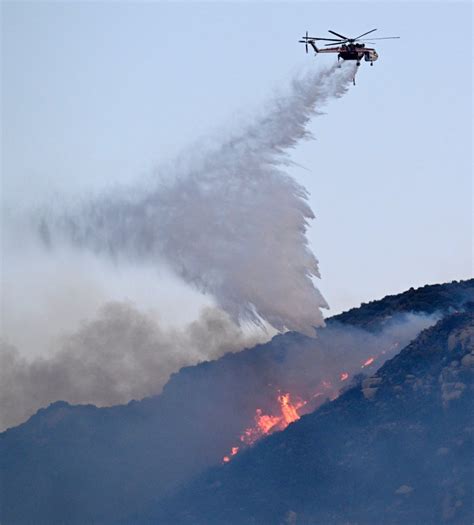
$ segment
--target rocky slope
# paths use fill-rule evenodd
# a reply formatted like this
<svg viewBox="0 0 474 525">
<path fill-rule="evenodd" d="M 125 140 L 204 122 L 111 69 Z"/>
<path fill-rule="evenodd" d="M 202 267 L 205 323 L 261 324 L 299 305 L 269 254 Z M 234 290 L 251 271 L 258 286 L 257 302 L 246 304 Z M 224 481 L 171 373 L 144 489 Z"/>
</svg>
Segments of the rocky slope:
<svg viewBox="0 0 474 525">
<path fill-rule="evenodd" d="M 432 324 L 434 319 L 423 314 L 443 315 L 467 307 L 474 296 L 474 280 L 458 283 L 430 286 L 373 302 L 329 320 L 327 328 L 320 331 L 316 340 L 292 332 L 278 336 L 268 343 L 236 354 L 229 354 L 218 360 L 183 369 L 172 377 L 161 395 L 116 407 L 99 409 L 93 406 L 73 406 L 60 401 L 40 411 L 24 424 L 0 434 L 0 473 L 1 493 L 0 522 L 10 524 L 33 523 L 61 524 L 78 523 L 114 523 L 131 515 L 137 517 L 146 508 L 150 508 L 163 498 L 170 497 L 179 486 L 213 465 L 218 465 L 247 426 L 253 423 L 256 406 L 270 414 L 276 409 L 277 392 L 287 391 L 305 399 L 323 387 L 322 395 L 312 398 L 305 407 L 306 412 L 312 410 L 346 386 L 339 379 L 342 369 L 356 379 L 358 372 L 373 373 L 384 360 L 391 357 L 418 335 L 421 329 Z M 360 364 L 377 351 L 376 360 L 362 370 Z M 412 316 L 413 310 L 424 315 Z M 293 432 L 293 425 L 286 431 Z"/>
<path fill-rule="evenodd" d="M 474 375 L 474 312 L 452 314 L 426 331 L 374 374 L 333 401 L 289 426 L 285 431 L 271 436 L 224 467 L 212 470 L 184 489 L 163 507 L 155 509 L 155 522 L 170 524 L 281 524 L 285 523 L 337 525 L 471 523 L 473 517 L 474 441 L 473 383 Z M 147 522 L 142 516 L 138 523 Z"/>
</svg>

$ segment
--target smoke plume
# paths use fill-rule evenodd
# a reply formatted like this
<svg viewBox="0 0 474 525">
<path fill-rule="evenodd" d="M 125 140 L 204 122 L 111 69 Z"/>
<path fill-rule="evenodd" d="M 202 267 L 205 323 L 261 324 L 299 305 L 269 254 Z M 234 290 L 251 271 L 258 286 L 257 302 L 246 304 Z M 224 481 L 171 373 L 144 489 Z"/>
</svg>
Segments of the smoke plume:
<svg viewBox="0 0 474 525">
<path fill-rule="evenodd" d="M 93 404 L 99 406 L 112 406 L 159 393 L 171 375 L 184 366 L 218 358 L 228 352 L 238 352 L 245 347 L 250 348 L 266 339 L 266 334 L 258 330 L 247 334 L 223 312 L 214 308 L 205 308 L 197 320 L 180 329 L 163 327 L 155 317 L 139 310 L 131 303 L 115 301 L 104 305 L 93 320 L 84 321 L 79 329 L 62 336 L 55 351 L 48 356 L 27 359 L 13 345 L 0 341 L 0 431 L 23 422 L 40 408 L 61 399 L 76 404 Z M 333 322 L 319 332 L 317 340 L 294 334 L 283 341 L 277 337 L 267 345 L 241 356 L 241 363 L 248 363 L 243 367 L 228 359 L 221 362 L 221 367 L 231 367 L 227 373 L 206 378 L 208 386 L 201 395 L 198 384 L 187 384 L 188 374 L 177 374 L 168 382 L 168 389 L 176 390 L 181 397 L 192 390 L 210 414 L 226 414 L 233 418 L 241 418 L 241 406 L 271 406 L 275 399 L 275 386 L 309 401 L 323 382 L 334 385 L 323 393 L 328 396 L 337 394 L 340 372 L 347 372 L 351 377 L 363 371 L 360 365 L 370 356 L 376 357 L 373 365 L 367 370 L 372 372 L 397 353 L 423 330 L 436 322 L 438 315 L 406 314 L 394 317 L 381 332 L 374 334 L 358 328 Z M 323 402 L 325 396 L 308 403 L 308 408 L 315 409 L 314 402 Z"/>
<path fill-rule="evenodd" d="M 47 245 L 63 241 L 110 257 L 117 261 L 125 260 L 167 265 L 187 283 L 213 296 L 219 306 L 235 321 L 267 322 L 279 330 L 289 329 L 307 333 L 324 324 L 320 308 L 327 308 L 326 302 L 313 283 L 313 277 L 319 277 L 318 261 L 309 249 L 306 234 L 308 220 L 315 218 L 308 203 L 306 190 L 284 171 L 291 164 L 288 153 L 301 140 L 309 137 L 307 123 L 330 98 L 340 97 L 346 92 L 355 72 L 354 66 L 347 64 L 340 69 L 335 66 L 294 79 L 289 95 L 276 99 L 245 129 L 202 151 L 195 148 L 153 177 L 138 182 L 132 187 L 113 189 L 62 210 L 50 210 L 42 215 L 39 232 Z"/>
<path fill-rule="evenodd" d="M 0 340 L 0 431 L 23 422 L 38 409 L 58 400 L 65 400 L 72 403 L 90 403 L 100 406 L 108 406 L 159 393 L 171 374 L 182 366 L 216 358 L 227 352 L 239 351 L 246 346 L 253 346 L 268 336 L 263 332 L 245 333 L 222 311 L 212 308 L 204 309 L 198 319 L 181 329 L 163 328 L 156 318 L 140 311 L 128 302 L 112 302 L 103 306 L 95 319 L 83 322 L 77 331 L 62 336 L 56 351 L 47 357 L 27 359 L 12 345 Z"/>
</svg>

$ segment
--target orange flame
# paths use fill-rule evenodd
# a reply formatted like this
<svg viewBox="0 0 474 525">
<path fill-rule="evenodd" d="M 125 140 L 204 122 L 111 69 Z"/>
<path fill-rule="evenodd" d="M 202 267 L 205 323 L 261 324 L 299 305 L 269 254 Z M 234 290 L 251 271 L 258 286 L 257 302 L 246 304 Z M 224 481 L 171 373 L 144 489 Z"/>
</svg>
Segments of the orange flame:
<svg viewBox="0 0 474 525">
<path fill-rule="evenodd" d="M 283 394 L 279 391 L 277 398 L 280 413 L 276 415 L 263 413 L 263 409 L 257 408 L 254 416 L 255 424 L 245 429 L 240 436 L 239 439 L 243 447 L 252 445 L 258 440 L 264 436 L 279 430 L 283 430 L 291 423 L 300 419 L 300 409 L 306 405 L 308 401 L 300 400 L 292 402 L 289 392 Z M 319 397 L 332 400 L 338 397 L 340 393 L 340 385 L 333 385 L 329 379 L 325 379 L 320 382 L 315 393 L 309 396 L 310 402 L 310 406 L 313 410 L 316 403 L 314 400 Z M 227 463 L 239 452 L 240 448 L 236 446 L 231 448 L 230 453 L 222 458 L 222 462 Z M 372 365 L 378 356 L 371 356 L 361 365 L 361 369 Z M 347 381 L 351 375 L 347 372 L 341 372 L 339 375 L 340 382 Z M 400 342 L 395 342 L 387 351 L 392 351 L 400 346 Z M 385 350 L 380 353 L 385 354 L 387 350 Z M 273 385 L 269 384 L 267 386 L 271 387 Z"/>
<path fill-rule="evenodd" d="M 222 461 L 226 463 L 230 461 L 231 457 L 237 454 L 239 450 L 239 447 L 232 447 L 231 450 L 231 452 L 229 456 L 224 456 Z"/>
<path fill-rule="evenodd" d="M 362 368 L 366 367 L 372 364 L 375 360 L 375 358 L 373 357 L 368 358 L 366 361 L 365 361 L 361 367 Z"/>
<path fill-rule="evenodd" d="M 289 393 L 278 395 L 277 399 L 279 404 L 280 414 L 274 415 L 264 414 L 261 408 L 257 408 L 254 417 L 255 425 L 244 430 L 239 440 L 246 445 L 252 445 L 259 439 L 264 436 L 277 430 L 283 430 L 291 423 L 299 419 L 298 410 L 306 404 L 306 401 L 300 401 L 292 402 Z M 223 457 L 223 462 L 227 463 L 232 459 L 230 458 L 238 453 L 240 447 L 232 447 L 230 454 Z"/>
<path fill-rule="evenodd" d="M 251 446 L 262 437 L 278 430 L 284 430 L 291 423 L 300 419 L 299 410 L 307 404 L 307 401 L 301 400 L 292 402 L 289 392 L 282 394 L 280 393 L 277 398 L 280 414 L 276 415 L 263 413 L 263 409 L 257 408 L 254 415 L 255 424 L 245 429 L 239 437 L 241 443 L 245 446 Z M 310 397 L 313 399 L 329 395 L 329 399 L 332 400 L 339 396 L 338 387 L 333 386 L 331 381 L 328 379 L 320 382 L 317 392 Z M 227 463 L 239 452 L 240 448 L 236 446 L 231 448 L 231 452 L 222 459 L 223 463 Z M 369 366 L 375 361 L 376 357 L 371 356 L 361 365 L 361 369 Z M 346 381 L 351 375 L 347 372 L 341 372 L 338 379 L 342 382 Z M 392 347 L 398 347 L 400 343 L 395 343 Z"/>
<path fill-rule="evenodd" d="M 269 433 L 272 428 L 280 422 L 280 416 L 274 416 L 263 414 L 261 409 L 257 409 L 256 412 L 255 419 L 258 429 L 264 434 Z"/>
<path fill-rule="evenodd" d="M 283 420 L 280 423 L 280 427 L 283 422 L 284 425 L 282 429 L 289 425 L 291 423 L 299 419 L 300 417 L 297 410 L 306 404 L 306 402 L 302 402 L 294 404 L 291 404 L 290 399 L 290 394 L 288 393 L 278 397 L 279 402 Z"/>
</svg>

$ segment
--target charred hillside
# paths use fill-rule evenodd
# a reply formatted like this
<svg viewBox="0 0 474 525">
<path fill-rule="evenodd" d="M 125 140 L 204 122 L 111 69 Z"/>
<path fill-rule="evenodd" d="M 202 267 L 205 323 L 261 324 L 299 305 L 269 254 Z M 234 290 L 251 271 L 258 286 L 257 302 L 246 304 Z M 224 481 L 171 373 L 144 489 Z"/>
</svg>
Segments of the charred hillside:
<svg viewBox="0 0 474 525">
<path fill-rule="evenodd" d="M 473 514 L 474 449 L 473 444 L 474 312 L 452 314 L 423 332 L 409 345 L 374 374 L 333 401 L 289 426 L 285 431 L 271 436 L 227 465 L 209 472 L 183 490 L 167 504 L 166 512 L 155 512 L 159 523 L 226 524 L 285 523 L 310 524 L 372 524 L 471 523 Z"/>
<path fill-rule="evenodd" d="M 285 393 L 291 393 L 291 399 L 299 403 L 299 416 L 319 408 L 315 421 L 331 407 L 362 398 L 336 424 L 349 424 L 347 433 L 371 405 L 358 386 L 331 404 L 327 404 L 352 382 L 356 385 L 361 373 L 370 376 L 386 361 L 398 353 L 424 329 L 449 312 L 468 308 L 474 294 L 474 280 L 426 287 L 371 303 L 329 320 L 326 328 L 319 330 L 316 340 L 293 332 L 277 336 L 268 343 L 192 367 L 186 367 L 172 377 L 160 395 L 116 407 L 73 406 L 61 401 L 39 411 L 25 423 L 0 434 L 0 474 L 1 492 L 0 521 L 9 524 L 43 523 L 52 524 L 115 523 L 132 515 L 131 524 L 142 518 L 143 509 L 160 507 L 159 500 L 172 497 L 178 488 L 210 467 L 222 464 L 223 459 L 234 447 L 239 446 L 238 453 L 218 475 L 231 473 L 249 457 L 264 461 L 267 453 L 257 456 L 259 450 L 270 450 L 253 443 L 260 438 L 284 427 L 281 423 L 264 432 L 257 426 L 256 410 L 271 420 L 280 415 L 278 398 Z M 269 479 L 269 487 L 292 490 L 293 477 L 282 469 L 282 478 Z M 308 416 L 288 428 L 283 435 L 291 437 L 298 427 L 304 435 Z M 252 442 L 240 441 L 249 426 L 261 431 Z M 332 444 L 334 437 L 329 428 L 322 437 Z M 313 431 L 310 425 L 306 439 L 309 448 Z M 274 434 L 267 442 L 272 444 L 279 434 Z M 188 492 L 186 504 L 194 508 Z"/>
</svg>

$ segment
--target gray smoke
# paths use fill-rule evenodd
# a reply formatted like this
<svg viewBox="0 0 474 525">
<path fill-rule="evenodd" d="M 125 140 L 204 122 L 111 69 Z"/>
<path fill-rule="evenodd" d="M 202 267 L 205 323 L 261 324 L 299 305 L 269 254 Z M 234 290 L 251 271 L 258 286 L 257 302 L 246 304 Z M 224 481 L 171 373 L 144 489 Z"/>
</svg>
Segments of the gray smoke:
<svg viewBox="0 0 474 525">
<path fill-rule="evenodd" d="M 72 403 L 92 403 L 99 406 L 108 406 L 159 393 L 171 374 L 183 366 L 219 357 L 227 352 L 239 351 L 246 346 L 250 347 L 268 337 L 264 332 L 246 333 L 223 312 L 213 308 L 204 309 L 199 318 L 182 329 L 164 329 L 152 315 L 141 312 L 130 303 L 112 302 L 103 306 L 95 319 L 84 322 L 78 330 L 62 337 L 58 349 L 47 357 L 38 357 L 32 360 L 27 359 L 12 345 L 0 340 L 0 431 L 23 422 L 40 408 L 58 400 L 65 400 Z"/>
<path fill-rule="evenodd" d="M 318 261 L 309 249 L 306 234 L 308 223 L 315 216 L 307 203 L 307 191 L 283 170 L 291 163 L 287 153 L 301 140 L 309 137 L 307 123 L 330 98 L 340 97 L 346 92 L 355 72 L 355 66 L 346 63 L 340 70 L 335 66 L 294 79 L 289 95 L 275 99 L 253 123 L 205 151 L 195 149 L 186 153 L 171 166 L 152 177 L 138 182 L 132 187 L 114 189 L 63 210 L 53 209 L 43 213 L 39 229 L 44 242 L 50 246 L 62 241 L 108 256 L 119 262 L 124 259 L 131 261 L 167 265 L 186 282 L 214 297 L 217 303 L 235 321 L 267 322 L 279 330 L 289 329 L 314 334 L 314 327 L 324 325 L 320 308 L 327 308 L 326 302 L 313 283 L 313 277 L 319 277 Z"/>
<path fill-rule="evenodd" d="M 155 317 L 139 310 L 128 302 L 112 302 L 103 306 L 94 319 L 83 322 L 78 330 L 62 336 L 57 349 L 48 356 L 27 359 L 12 345 L 0 340 L 0 430 L 20 424 L 39 409 L 59 400 L 77 404 L 93 404 L 99 406 L 109 406 L 124 403 L 159 393 L 172 374 L 184 366 L 218 358 L 228 352 L 236 352 L 264 341 L 268 336 L 259 330 L 247 334 L 223 312 L 214 308 L 203 309 L 199 319 L 180 329 L 163 327 Z M 283 361 L 278 351 L 269 346 L 269 352 L 258 358 L 252 366 L 252 373 L 245 377 L 235 376 L 235 384 L 226 377 L 223 387 L 228 392 L 235 390 L 236 411 L 242 391 L 254 396 L 259 391 L 261 403 L 268 395 L 273 401 L 275 385 L 307 399 L 311 398 L 322 380 L 329 380 L 334 386 L 324 393 L 328 396 L 335 396 L 340 385 L 339 376 L 343 370 L 352 377 L 362 371 L 361 364 L 370 356 L 376 357 L 374 364 L 363 372 L 371 373 L 396 354 L 422 330 L 438 321 L 438 315 L 405 314 L 393 318 L 381 332 L 374 334 L 352 326 L 335 323 L 319 331 L 318 339 L 288 340 L 287 344 L 291 349 Z M 322 402 L 326 397 L 320 397 L 313 402 Z M 220 389 L 217 382 L 213 388 Z"/>
<path fill-rule="evenodd" d="M 112 406 L 159 393 L 171 375 L 183 366 L 217 358 L 228 352 L 236 352 L 264 341 L 267 335 L 257 329 L 253 334 L 245 333 L 222 311 L 212 308 L 204 309 L 199 318 L 182 329 L 164 329 L 156 318 L 140 311 L 128 302 L 111 302 L 101 308 L 95 319 L 84 322 L 77 331 L 63 336 L 56 351 L 47 357 L 27 359 L 13 346 L 0 341 L 0 430 L 20 424 L 39 409 L 59 400 L 77 404 L 90 403 L 99 406 Z M 318 338 L 290 338 L 286 340 L 283 359 L 276 338 L 263 353 L 253 349 L 251 371 L 242 376 L 242 369 L 237 365 L 234 374 L 213 377 L 212 388 L 217 394 L 206 401 L 210 413 L 227 413 L 241 416 L 239 407 L 252 405 L 258 399 L 259 403 L 274 402 L 276 387 L 310 401 L 307 407 L 311 411 L 328 397 L 335 397 L 340 386 L 348 386 L 339 380 L 340 372 L 347 372 L 352 379 L 362 372 L 371 374 L 425 329 L 438 321 L 439 315 L 408 314 L 393 317 L 380 332 L 371 333 L 359 328 L 334 322 L 319 331 Z M 324 379 L 332 384 L 321 397 L 311 399 Z M 222 407 L 220 399 L 225 390 L 227 403 L 230 395 L 236 405 Z M 372 366 L 362 369 L 361 365 L 370 356 L 376 357 Z"/>
</svg>

